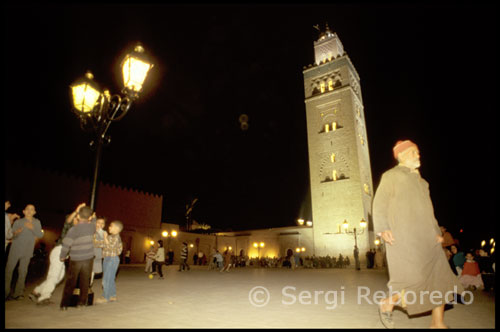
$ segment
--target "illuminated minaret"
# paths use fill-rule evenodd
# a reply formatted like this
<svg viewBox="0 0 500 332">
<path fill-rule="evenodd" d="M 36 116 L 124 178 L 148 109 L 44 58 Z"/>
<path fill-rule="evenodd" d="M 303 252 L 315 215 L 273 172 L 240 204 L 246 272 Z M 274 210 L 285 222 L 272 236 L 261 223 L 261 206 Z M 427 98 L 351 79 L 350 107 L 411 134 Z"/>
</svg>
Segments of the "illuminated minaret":
<svg viewBox="0 0 500 332">
<path fill-rule="evenodd" d="M 352 262 L 355 237 L 351 234 L 335 234 L 341 230 L 344 220 L 348 221 L 351 232 L 355 226 L 359 233 L 361 220 L 367 221 L 368 225 L 362 234 L 357 236 L 360 260 L 365 261 L 365 254 L 373 240 L 371 214 L 371 208 L 373 189 L 363 103 L 358 74 L 351 61 L 345 52 L 339 37 L 326 26 L 325 31 L 320 33 L 319 39 L 314 42 L 315 63 L 303 68 L 304 81 L 310 175 L 314 243 L 314 254 L 318 256 L 333 255 L 348 255 Z"/>
</svg>

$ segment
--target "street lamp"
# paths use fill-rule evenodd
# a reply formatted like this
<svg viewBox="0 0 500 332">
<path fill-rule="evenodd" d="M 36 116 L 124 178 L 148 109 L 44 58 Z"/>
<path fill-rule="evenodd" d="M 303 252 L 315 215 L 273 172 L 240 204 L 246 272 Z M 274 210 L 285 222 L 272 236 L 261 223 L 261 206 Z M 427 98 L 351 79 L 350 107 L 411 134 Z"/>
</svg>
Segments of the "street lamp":
<svg viewBox="0 0 500 332">
<path fill-rule="evenodd" d="M 265 243 L 264 242 L 260 242 L 260 243 L 255 242 L 254 241 L 253 246 L 258 249 L 258 256 L 260 259 L 260 248 L 264 248 L 265 247 Z"/>
<path fill-rule="evenodd" d="M 366 227 L 367 227 L 367 223 L 363 218 L 360 222 L 361 231 L 358 231 L 356 227 L 355 227 L 351 230 L 349 230 L 349 223 L 345 219 L 342 225 L 343 231 L 346 234 L 353 234 L 355 240 L 354 251 L 355 265 L 357 270 L 360 270 L 359 251 L 358 247 L 357 246 L 357 236 L 363 234 Z M 335 234 L 342 234 L 342 232 L 339 232 Z"/>
<path fill-rule="evenodd" d="M 141 45 L 137 45 L 132 52 L 126 55 L 122 62 L 123 88 L 120 94 L 111 95 L 108 89 L 102 91 L 98 84 L 93 80 L 94 76 L 89 70 L 84 77 L 74 82 L 70 87 L 73 110 L 80 120 L 80 125 L 83 130 L 92 132 L 96 136 L 90 143 L 90 147 L 96 147 L 96 154 L 90 199 L 90 208 L 95 211 L 95 205 L 102 148 L 104 143 L 109 144 L 111 140 L 110 136 L 106 134 L 112 122 L 120 121 L 127 113 L 131 105 L 139 96 L 148 73 L 153 66 L 144 53 L 144 49 Z"/>
</svg>

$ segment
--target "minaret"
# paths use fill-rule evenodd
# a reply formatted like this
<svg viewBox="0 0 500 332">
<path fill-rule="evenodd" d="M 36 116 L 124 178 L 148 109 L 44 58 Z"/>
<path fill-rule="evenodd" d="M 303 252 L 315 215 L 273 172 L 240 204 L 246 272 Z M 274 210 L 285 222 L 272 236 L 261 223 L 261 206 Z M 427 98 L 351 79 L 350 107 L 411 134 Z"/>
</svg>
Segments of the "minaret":
<svg viewBox="0 0 500 332">
<path fill-rule="evenodd" d="M 373 189 L 363 103 L 359 81 L 359 76 L 351 61 L 345 52 L 339 37 L 326 26 L 325 31 L 320 33 L 318 40 L 314 42 L 315 63 L 303 68 L 307 126 L 314 242 L 314 255 L 319 256 L 333 255 L 338 257 L 339 253 L 349 256 L 353 265 L 354 234 L 335 234 L 341 232 L 344 220 L 348 221 L 351 232 L 355 226 L 359 234 L 361 220 L 367 221 L 368 225 L 361 235 L 356 236 L 360 259 L 363 263 L 366 258 L 365 253 L 373 244 L 371 209 Z"/>
</svg>

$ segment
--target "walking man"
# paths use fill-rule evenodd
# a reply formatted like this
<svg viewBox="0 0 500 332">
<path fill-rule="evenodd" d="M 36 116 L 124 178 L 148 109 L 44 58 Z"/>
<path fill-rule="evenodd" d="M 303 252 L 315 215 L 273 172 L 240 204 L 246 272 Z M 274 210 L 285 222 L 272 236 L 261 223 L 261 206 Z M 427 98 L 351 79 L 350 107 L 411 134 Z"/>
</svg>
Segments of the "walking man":
<svg viewBox="0 0 500 332">
<path fill-rule="evenodd" d="M 433 206 L 430 198 L 429 185 L 420 175 L 418 169 L 420 165 L 420 158 L 418 146 L 409 140 L 397 142 L 393 149 L 394 157 L 398 160 L 399 164 L 383 174 L 374 198 L 373 209 L 374 232 L 386 242 L 386 253 L 390 279 L 387 285 L 392 291 L 389 297 L 381 301 L 379 308 L 380 317 L 385 327 L 393 328 L 392 312 L 395 304 L 401 305 L 411 315 L 432 311 L 431 328 L 446 328 L 444 321 L 444 312 L 445 304 L 452 301 L 447 294 L 461 293 L 465 290 L 451 270 L 441 245 L 443 240 L 440 229 L 434 215 Z M 436 292 L 442 296 L 436 298 Z"/>
<path fill-rule="evenodd" d="M 17 220 L 12 227 L 13 238 L 7 262 L 5 274 L 5 298 L 7 299 L 10 292 L 12 277 L 15 268 L 19 261 L 18 277 L 12 298 L 18 300 L 22 300 L 24 296 L 25 281 L 28 270 L 29 263 L 33 254 L 35 242 L 36 238 L 40 238 L 44 235 L 41 230 L 41 221 L 33 217 L 36 213 L 35 206 L 31 204 L 28 204 L 23 211 L 24 218 Z"/>
</svg>

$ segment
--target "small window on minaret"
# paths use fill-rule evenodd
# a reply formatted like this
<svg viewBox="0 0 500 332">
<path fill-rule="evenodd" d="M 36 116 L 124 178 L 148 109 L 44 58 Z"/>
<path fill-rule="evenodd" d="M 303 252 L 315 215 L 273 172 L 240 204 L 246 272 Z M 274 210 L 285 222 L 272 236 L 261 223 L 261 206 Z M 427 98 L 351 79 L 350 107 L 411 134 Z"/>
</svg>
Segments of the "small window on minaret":
<svg viewBox="0 0 500 332">
<path fill-rule="evenodd" d="M 335 153 L 332 153 L 331 155 L 331 159 L 330 157 L 332 163 L 336 162 L 335 161 Z"/>
<path fill-rule="evenodd" d="M 370 189 L 368 185 L 368 184 L 365 183 L 364 186 L 364 190 L 366 194 L 370 195 Z"/>
<path fill-rule="evenodd" d="M 332 174 L 333 181 L 337 181 L 337 172 L 338 171 L 334 170 L 333 169 Z"/>
<path fill-rule="evenodd" d="M 335 131 L 337 128 L 337 122 L 333 122 L 332 125 L 332 131 Z"/>
<path fill-rule="evenodd" d="M 325 84 L 326 83 L 322 82 L 320 84 L 320 89 L 321 93 L 324 93 L 325 91 Z"/>
<path fill-rule="evenodd" d="M 329 129 L 329 124 L 327 124 L 329 123 L 325 124 L 325 131 L 327 134 L 330 130 Z"/>
<path fill-rule="evenodd" d="M 333 80 L 329 80 L 328 83 L 328 89 L 329 91 L 333 91 L 334 89 L 334 87 Z"/>
</svg>

